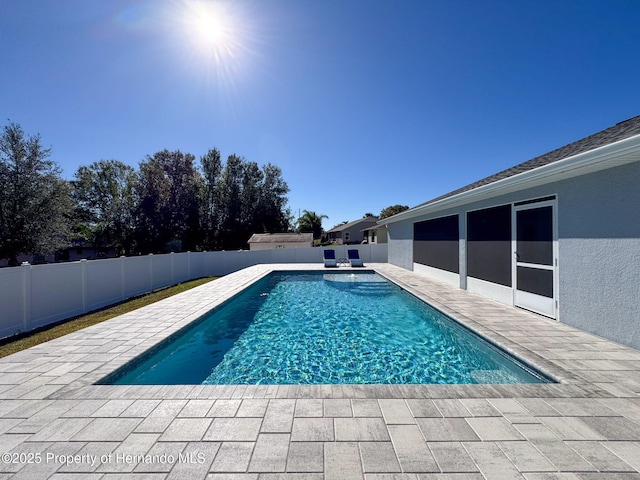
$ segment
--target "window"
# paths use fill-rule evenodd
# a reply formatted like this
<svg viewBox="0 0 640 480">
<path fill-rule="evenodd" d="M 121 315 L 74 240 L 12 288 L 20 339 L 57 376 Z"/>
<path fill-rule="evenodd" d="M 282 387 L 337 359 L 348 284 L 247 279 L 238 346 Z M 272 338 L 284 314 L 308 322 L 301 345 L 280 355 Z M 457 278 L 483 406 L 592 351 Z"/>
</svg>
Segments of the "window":
<svg viewBox="0 0 640 480">
<path fill-rule="evenodd" d="M 510 287 L 512 283 L 511 206 L 506 205 L 480 210 L 467 213 L 467 272 L 468 276 Z"/>
<path fill-rule="evenodd" d="M 459 273 L 459 237 L 458 214 L 420 222 L 414 223 L 413 260 L 414 262 L 455 273 Z"/>
</svg>

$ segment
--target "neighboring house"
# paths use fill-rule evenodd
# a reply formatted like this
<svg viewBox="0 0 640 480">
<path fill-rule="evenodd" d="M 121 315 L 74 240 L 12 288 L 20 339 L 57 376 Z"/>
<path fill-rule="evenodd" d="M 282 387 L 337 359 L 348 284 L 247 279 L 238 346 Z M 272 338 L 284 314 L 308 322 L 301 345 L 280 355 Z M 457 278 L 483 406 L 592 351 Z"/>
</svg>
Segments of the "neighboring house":
<svg viewBox="0 0 640 480">
<path fill-rule="evenodd" d="M 56 263 L 56 256 L 53 254 L 41 255 L 35 254 L 29 255 L 21 254 L 17 256 L 18 265 L 27 262 L 33 265 L 35 264 Z M 9 259 L 3 258 L 5 259 L 0 259 L 0 267 L 8 267 L 9 263 Z"/>
<path fill-rule="evenodd" d="M 19 263 L 27 262 L 31 264 L 41 264 L 75 261 L 83 259 L 91 260 L 96 259 L 114 258 L 118 256 L 114 247 L 95 247 L 86 241 L 74 239 L 71 242 L 73 245 L 55 253 L 49 253 L 45 255 L 19 255 L 17 259 Z M 4 267 L 8 265 L 7 259 L 0 259 L 0 267 Z"/>
<path fill-rule="evenodd" d="M 253 234 L 248 242 L 251 250 L 263 250 L 289 248 L 298 248 L 313 247 L 313 233 L 277 233 L 273 234 L 267 233 L 265 234 Z"/>
<path fill-rule="evenodd" d="M 114 247 L 110 247 L 96 246 L 86 240 L 80 239 L 71 239 L 72 246 L 65 249 L 57 255 L 57 261 L 76 261 L 84 259 L 92 260 L 97 259 L 116 258 L 118 255 Z"/>
<path fill-rule="evenodd" d="M 389 262 L 429 277 L 507 304 L 524 308 L 627 345 L 640 348 L 639 312 L 640 308 L 640 115 L 578 141 L 488 177 L 379 222 L 388 227 L 389 239 L 388 254 Z"/>
<path fill-rule="evenodd" d="M 384 225 L 374 225 L 374 226 L 367 228 L 363 230 L 364 243 L 373 244 L 378 244 L 387 243 L 387 227 Z"/>
<path fill-rule="evenodd" d="M 379 217 L 369 216 L 357 220 L 340 225 L 326 232 L 328 241 L 331 243 L 342 244 L 360 244 L 365 239 L 363 230 L 376 225 Z"/>
</svg>

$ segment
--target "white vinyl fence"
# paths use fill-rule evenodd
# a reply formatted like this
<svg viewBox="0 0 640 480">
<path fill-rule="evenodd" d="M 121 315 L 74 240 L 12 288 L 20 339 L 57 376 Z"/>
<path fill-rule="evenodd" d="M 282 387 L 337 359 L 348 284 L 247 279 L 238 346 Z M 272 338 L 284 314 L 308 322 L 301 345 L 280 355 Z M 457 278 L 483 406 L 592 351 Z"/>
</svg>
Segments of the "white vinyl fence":
<svg viewBox="0 0 640 480">
<path fill-rule="evenodd" d="M 132 297 L 164 287 L 207 276 L 221 276 L 257 264 L 282 263 L 323 263 L 323 248 L 292 248 L 256 251 L 193 252 L 109 259 L 40 265 L 24 264 L 20 267 L 0 268 L 0 338 L 24 332 L 117 303 Z M 382 244 L 329 247 L 336 250 L 336 257 L 346 257 L 346 249 L 357 248 L 363 262 L 383 263 L 387 261 L 387 244 Z"/>
</svg>

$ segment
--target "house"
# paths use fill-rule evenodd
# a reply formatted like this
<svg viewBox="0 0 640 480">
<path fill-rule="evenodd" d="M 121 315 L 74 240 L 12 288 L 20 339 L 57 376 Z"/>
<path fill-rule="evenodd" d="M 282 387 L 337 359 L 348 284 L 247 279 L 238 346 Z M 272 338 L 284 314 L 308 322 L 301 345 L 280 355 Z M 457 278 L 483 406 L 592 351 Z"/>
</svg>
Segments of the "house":
<svg viewBox="0 0 640 480">
<path fill-rule="evenodd" d="M 45 255 L 33 254 L 28 255 L 26 254 L 19 254 L 16 256 L 17 262 L 16 266 L 22 264 L 26 262 L 33 265 L 38 264 L 54 263 L 57 261 L 56 254 L 50 253 Z M 0 258 L 0 268 L 7 267 L 9 266 L 9 258 Z"/>
<path fill-rule="evenodd" d="M 337 226 L 326 232 L 329 243 L 342 244 L 359 244 L 363 242 L 364 238 L 364 230 L 375 225 L 379 218 L 375 216 L 369 216 Z"/>
<path fill-rule="evenodd" d="M 275 233 L 273 234 L 267 233 L 265 234 L 253 234 L 248 242 L 251 250 L 263 250 L 289 248 L 298 248 L 313 247 L 313 233 Z"/>
<path fill-rule="evenodd" d="M 114 247 L 97 247 L 86 241 L 81 239 L 71 239 L 71 246 L 54 253 L 40 254 L 21 254 L 17 256 L 18 264 L 22 264 L 23 262 L 27 262 L 33 265 L 38 264 L 56 263 L 61 262 L 77 261 L 83 259 L 87 259 L 91 260 L 96 259 L 115 258 L 118 256 Z M 0 259 L 0 268 L 8 266 L 8 259 Z"/>
<path fill-rule="evenodd" d="M 71 246 L 61 251 L 57 258 L 60 261 L 77 261 L 83 259 L 91 260 L 96 259 L 117 258 L 118 256 L 116 249 L 112 246 L 97 246 L 82 239 L 71 239 L 72 246 Z"/>
<path fill-rule="evenodd" d="M 504 303 L 529 310 L 584 330 L 640 349 L 639 313 L 640 309 L 640 115 L 582 139 L 380 221 L 388 227 L 389 240 L 388 251 L 389 262 L 429 277 Z"/>
<path fill-rule="evenodd" d="M 363 229 L 364 243 L 373 244 L 378 244 L 387 243 L 387 227 L 384 225 L 373 225 L 373 226 Z"/>
</svg>

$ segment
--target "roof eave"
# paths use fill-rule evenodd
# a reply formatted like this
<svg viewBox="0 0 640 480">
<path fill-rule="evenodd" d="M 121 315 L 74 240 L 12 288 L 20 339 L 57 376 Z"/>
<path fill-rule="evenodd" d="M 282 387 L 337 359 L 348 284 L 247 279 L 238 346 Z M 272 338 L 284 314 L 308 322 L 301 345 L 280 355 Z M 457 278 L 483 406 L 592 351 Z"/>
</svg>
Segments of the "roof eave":
<svg viewBox="0 0 640 480">
<path fill-rule="evenodd" d="M 552 182 L 630 163 L 640 160 L 640 134 L 588 151 L 506 178 L 436 201 L 401 212 L 393 216 L 378 221 L 378 225 L 387 225 L 441 210 L 508 193 Z"/>
</svg>

